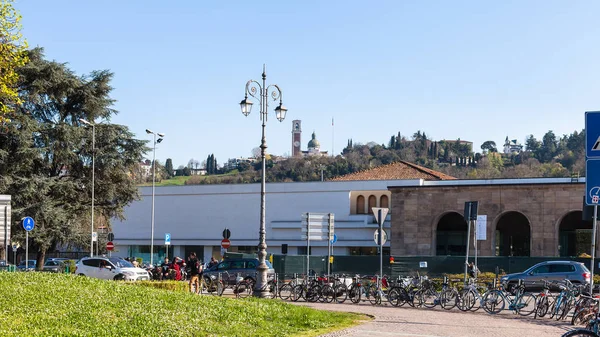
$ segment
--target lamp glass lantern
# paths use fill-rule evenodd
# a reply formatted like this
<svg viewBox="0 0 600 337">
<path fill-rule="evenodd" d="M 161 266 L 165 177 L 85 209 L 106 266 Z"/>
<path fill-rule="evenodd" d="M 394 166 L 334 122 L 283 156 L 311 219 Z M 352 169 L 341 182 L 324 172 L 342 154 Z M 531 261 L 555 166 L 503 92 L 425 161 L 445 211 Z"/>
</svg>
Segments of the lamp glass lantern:
<svg viewBox="0 0 600 337">
<path fill-rule="evenodd" d="M 285 119 L 287 111 L 287 108 L 280 103 L 279 106 L 278 106 L 275 108 L 276 118 L 281 122 Z"/>
<path fill-rule="evenodd" d="M 252 107 L 253 103 L 249 100 L 248 101 L 247 95 L 240 103 L 241 108 L 242 112 L 245 116 L 248 116 L 250 114 Z"/>
</svg>

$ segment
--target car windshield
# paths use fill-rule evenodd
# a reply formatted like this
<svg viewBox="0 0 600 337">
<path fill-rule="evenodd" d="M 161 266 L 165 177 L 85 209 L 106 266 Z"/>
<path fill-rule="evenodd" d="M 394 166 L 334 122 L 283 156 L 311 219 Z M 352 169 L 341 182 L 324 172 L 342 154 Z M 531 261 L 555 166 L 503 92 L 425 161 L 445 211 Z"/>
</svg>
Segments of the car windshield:
<svg viewBox="0 0 600 337">
<path fill-rule="evenodd" d="M 114 258 L 110 258 L 109 261 L 117 267 L 122 268 L 134 268 L 133 264 L 130 263 L 130 262 L 123 259 Z"/>
</svg>

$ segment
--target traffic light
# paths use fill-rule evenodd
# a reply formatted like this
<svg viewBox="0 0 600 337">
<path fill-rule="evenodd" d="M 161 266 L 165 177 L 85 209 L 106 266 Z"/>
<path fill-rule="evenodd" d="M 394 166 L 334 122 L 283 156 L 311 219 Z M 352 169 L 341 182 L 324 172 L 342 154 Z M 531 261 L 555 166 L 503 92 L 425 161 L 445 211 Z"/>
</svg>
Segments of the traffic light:
<svg viewBox="0 0 600 337">
<path fill-rule="evenodd" d="M 273 261 L 273 254 L 270 254 L 269 259 L 269 261 L 272 265 Z"/>
<path fill-rule="evenodd" d="M 329 263 L 332 264 L 333 264 L 334 260 L 334 256 L 330 256 Z"/>
<path fill-rule="evenodd" d="M 392 256 L 390 256 L 389 262 L 390 264 L 394 264 L 395 262 L 394 257 Z"/>
</svg>

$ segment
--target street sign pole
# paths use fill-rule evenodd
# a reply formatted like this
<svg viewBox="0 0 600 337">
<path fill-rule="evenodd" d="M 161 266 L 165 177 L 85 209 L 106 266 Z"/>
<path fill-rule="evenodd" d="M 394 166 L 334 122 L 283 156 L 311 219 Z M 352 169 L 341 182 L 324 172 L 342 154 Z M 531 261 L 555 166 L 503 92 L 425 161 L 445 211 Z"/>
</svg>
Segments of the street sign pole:
<svg viewBox="0 0 600 337">
<path fill-rule="evenodd" d="M 467 243 L 466 247 L 465 266 L 464 268 L 465 272 L 464 277 L 464 281 L 465 285 L 467 284 L 468 266 L 469 247 L 470 243 L 471 223 L 471 222 L 469 219 L 467 222 L 468 229 L 467 232 Z"/>
<path fill-rule="evenodd" d="M 331 262 L 331 251 L 332 231 L 332 215 L 333 214 L 329 213 L 328 233 L 328 249 L 327 268 L 327 277 L 329 277 L 330 273 L 330 269 L 331 265 L 330 260 Z"/>
<path fill-rule="evenodd" d="M 25 265 L 25 269 L 27 272 L 28 268 L 28 242 L 29 244 L 28 235 L 29 231 L 26 231 L 26 248 Z"/>
<path fill-rule="evenodd" d="M 474 257 L 475 275 L 477 279 L 477 262 L 478 252 L 477 229 L 477 225 L 475 220 L 472 220 L 474 227 L 474 243 L 475 255 Z"/>
<path fill-rule="evenodd" d="M 594 279 L 593 281 L 594 273 L 595 257 L 596 247 L 597 215 L 597 210 L 598 206 L 594 204 L 593 221 L 593 226 L 592 245 L 591 266 L 590 273 L 591 271 L 590 286 L 590 294 L 593 295 L 593 289 Z"/>
<path fill-rule="evenodd" d="M 309 274 L 310 256 L 310 213 L 307 213 L 307 257 L 306 255 L 307 261 L 307 271 L 306 275 L 308 279 Z"/>
<path fill-rule="evenodd" d="M 385 220 L 382 213 L 383 211 L 381 208 L 377 210 L 378 212 L 379 232 L 378 236 L 380 252 L 380 272 L 378 280 L 378 289 L 381 289 L 381 285 L 383 274 L 383 224 Z"/>
</svg>

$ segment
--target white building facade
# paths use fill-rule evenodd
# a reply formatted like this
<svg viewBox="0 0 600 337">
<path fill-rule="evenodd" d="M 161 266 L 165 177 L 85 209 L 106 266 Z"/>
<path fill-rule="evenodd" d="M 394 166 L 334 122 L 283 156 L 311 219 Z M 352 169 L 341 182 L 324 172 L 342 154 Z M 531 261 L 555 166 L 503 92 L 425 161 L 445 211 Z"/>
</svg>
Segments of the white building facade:
<svg viewBox="0 0 600 337">
<path fill-rule="evenodd" d="M 333 213 L 335 218 L 334 226 L 338 241 L 333 246 L 333 255 L 374 255 L 378 253 L 373 236 L 377 226 L 371 211 L 372 207 L 389 207 L 391 194 L 387 189 L 389 185 L 419 186 L 424 182 L 419 179 L 407 180 L 386 180 L 296 183 L 271 183 L 266 185 L 266 232 L 268 253 L 296 255 L 306 255 L 307 242 L 301 239 L 302 213 Z M 176 256 L 183 257 L 194 251 L 206 261 L 212 256 L 220 259 L 222 234 L 225 228 L 231 231 L 229 252 L 254 253 L 258 244 L 260 219 L 260 184 L 229 184 L 225 185 L 209 185 L 157 187 L 155 191 L 154 260 Z M 115 250 L 112 255 L 124 257 L 139 257 L 149 261 L 151 222 L 152 188 L 140 187 L 141 200 L 135 202 L 126 208 L 123 221 L 115 220 L 113 224 Z M 310 241 L 310 255 L 327 255 L 327 241 Z M 165 245 L 165 233 L 170 233 L 171 244 L 167 253 Z M 390 237 L 390 213 L 383 225 Z M 389 238 L 384 247 L 384 253 L 388 253 L 390 242 Z"/>
</svg>

